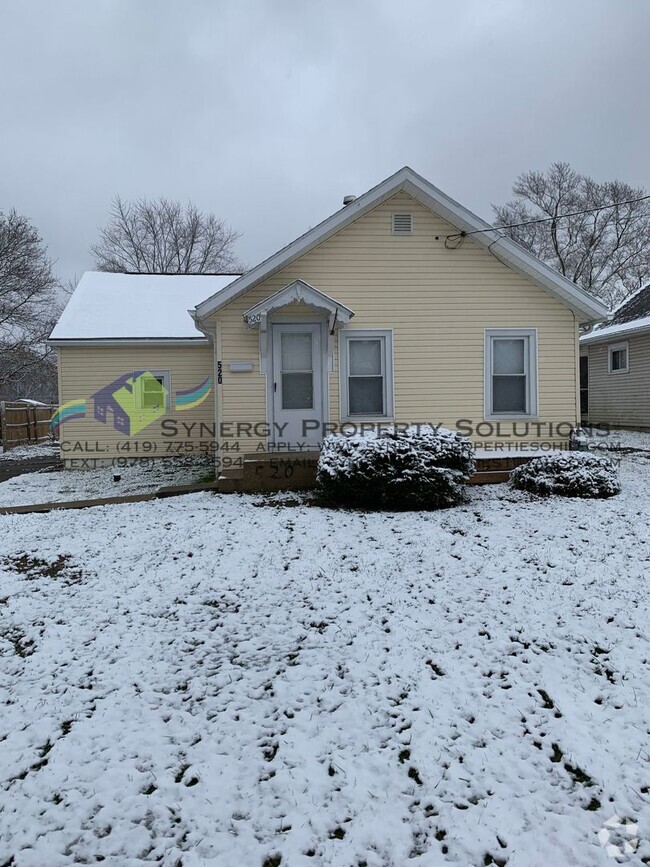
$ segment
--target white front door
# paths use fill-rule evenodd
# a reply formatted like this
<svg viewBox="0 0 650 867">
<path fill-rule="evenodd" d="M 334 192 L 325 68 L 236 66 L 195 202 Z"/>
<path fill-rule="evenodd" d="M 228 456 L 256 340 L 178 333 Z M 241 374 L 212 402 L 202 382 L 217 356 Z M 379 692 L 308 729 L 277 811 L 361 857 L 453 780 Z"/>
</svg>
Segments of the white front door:
<svg viewBox="0 0 650 867">
<path fill-rule="evenodd" d="M 272 324 L 272 343 L 273 351 L 271 397 L 272 408 L 271 417 L 272 427 L 270 440 L 273 447 L 285 450 L 295 450 L 316 447 L 322 439 L 322 425 L 324 418 L 322 336 L 321 323 L 289 324 Z"/>
</svg>

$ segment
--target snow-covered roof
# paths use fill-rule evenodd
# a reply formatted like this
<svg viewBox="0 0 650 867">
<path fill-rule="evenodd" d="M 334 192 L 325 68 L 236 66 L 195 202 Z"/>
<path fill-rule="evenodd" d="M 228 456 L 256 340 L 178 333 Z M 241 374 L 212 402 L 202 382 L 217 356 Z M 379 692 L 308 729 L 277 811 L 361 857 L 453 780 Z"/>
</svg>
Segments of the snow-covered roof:
<svg viewBox="0 0 650 867">
<path fill-rule="evenodd" d="M 633 293 L 618 306 L 610 319 L 592 330 L 580 338 L 581 344 L 588 344 L 611 338 L 638 332 L 643 333 L 650 330 L 650 284 Z"/>
<path fill-rule="evenodd" d="M 472 241 L 487 250 L 505 265 L 540 286 L 553 296 L 561 300 L 577 313 L 581 322 L 593 321 L 604 318 L 608 312 L 604 304 L 500 232 L 444 193 L 410 168 L 406 166 L 338 211 L 294 241 L 234 281 L 224 292 L 205 299 L 197 308 L 197 316 L 203 319 L 288 265 L 400 191 L 403 191 L 462 232 L 467 233 L 473 232 Z"/>
<path fill-rule="evenodd" d="M 580 337 L 580 343 L 585 345 L 614 337 L 622 337 L 626 335 L 637 333 L 644 333 L 650 331 L 650 316 L 646 316 L 629 322 L 620 323 L 597 328 Z"/>
<path fill-rule="evenodd" d="M 206 275 L 164 275 L 85 272 L 81 279 L 50 336 L 50 341 L 55 344 L 59 341 L 80 340 L 175 339 L 206 339 L 197 329 L 188 311 L 206 298 L 220 291 L 238 276 L 234 274 Z"/>
</svg>

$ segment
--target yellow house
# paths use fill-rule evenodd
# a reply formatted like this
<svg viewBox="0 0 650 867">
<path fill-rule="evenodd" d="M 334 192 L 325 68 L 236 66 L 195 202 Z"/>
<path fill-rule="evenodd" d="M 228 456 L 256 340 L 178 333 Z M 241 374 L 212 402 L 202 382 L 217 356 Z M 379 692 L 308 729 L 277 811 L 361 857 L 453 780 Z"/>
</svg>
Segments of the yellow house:
<svg viewBox="0 0 650 867">
<path fill-rule="evenodd" d="M 601 319 L 608 313 L 602 304 L 406 167 L 358 198 L 347 196 L 343 208 L 244 275 L 185 276 L 85 274 L 50 338 L 58 350 L 61 406 L 58 422 L 66 466 L 91 466 L 120 459 L 212 452 L 221 473 L 241 474 L 245 455 L 312 451 L 329 432 L 354 433 L 399 425 L 440 424 L 468 435 L 479 449 L 494 456 L 532 453 L 536 449 L 565 447 L 579 419 L 579 325 Z"/>
</svg>

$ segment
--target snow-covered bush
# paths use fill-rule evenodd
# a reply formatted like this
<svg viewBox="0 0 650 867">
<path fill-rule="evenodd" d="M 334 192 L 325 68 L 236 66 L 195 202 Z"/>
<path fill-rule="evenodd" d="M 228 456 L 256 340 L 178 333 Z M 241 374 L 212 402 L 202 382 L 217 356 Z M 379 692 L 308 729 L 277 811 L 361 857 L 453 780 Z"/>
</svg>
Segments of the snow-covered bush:
<svg viewBox="0 0 650 867">
<path fill-rule="evenodd" d="M 402 430 L 388 430 L 375 435 L 358 436 L 330 435 L 324 440 L 317 469 L 317 488 L 322 500 L 334 504 L 377 509 L 435 509 L 456 504 L 463 499 L 464 486 L 474 471 L 473 448 L 469 440 L 450 430 L 422 425 Z"/>
<path fill-rule="evenodd" d="M 547 455 L 535 458 L 515 469 L 511 475 L 511 483 L 516 487 L 534 493 L 544 495 L 555 494 L 565 496 L 587 498 L 606 498 L 619 493 L 621 489 L 616 467 L 608 458 L 580 452 L 571 452 L 564 454 Z"/>
</svg>

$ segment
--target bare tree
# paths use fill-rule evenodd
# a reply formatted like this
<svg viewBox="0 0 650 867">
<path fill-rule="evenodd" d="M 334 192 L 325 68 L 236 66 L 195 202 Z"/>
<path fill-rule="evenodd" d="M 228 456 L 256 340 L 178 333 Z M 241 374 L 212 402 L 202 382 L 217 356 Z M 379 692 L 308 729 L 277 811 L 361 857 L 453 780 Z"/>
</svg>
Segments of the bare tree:
<svg viewBox="0 0 650 867">
<path fill-rule="evenodd" d="M 190 202 L 184 206 L 179 202 L 161 198 L 154 200 L 140 199 L 133 203 L 126 202 L 118 196 L 112 202 L 109 222 L 100 232 L 100 240 L 90 248 L 99 270 L 113 272 L 160 273 L 215 273 L 241 270 L 241 264 L 233 252 L 233 246 L 239 235 L 222 220 L 211 214 L 203 214 Z"/>
<path fill-rule="evenodd" d="M 0 214 L 0 394 L 15 390 L 14 385 L 22 380 L 30 368 L 39 368 L 52 353 L 45 342 L 58 316 L 59 304 L 57 296 L 58 282 L 52 271 L 52 265 L 37 229 L 24 217 L 12 210 L 7 214 Z"/>
<path fill-rule="evenodd" d="M 58 390 L 56 357 L 53 351 L 23 349 L 17 350 L 8 357 L 0 354 L 0 397 L 5 400 L 12 401 L 27 398 L 47 403 L 56 403 Z"/>
<path fill-rule="evenodd" d="M 553 163 L 548 172 L 527 171 L 518 177 L 513 187 L 516 199 L 494 209 L 498 226 L 508 226 L 546 217 L 552 218 L 547 222 L 503 229 L 506 234 L 580 286 L 598 297 L 612 307 L 650 280 L 650 200 L 620 204 L 646 196 L 646 190 L 618 181 L 600 183 L 573 170 L 566 162 Z M 560 220 L 561 215 L 577 211 L 587 211 Z"/>
</svg>

